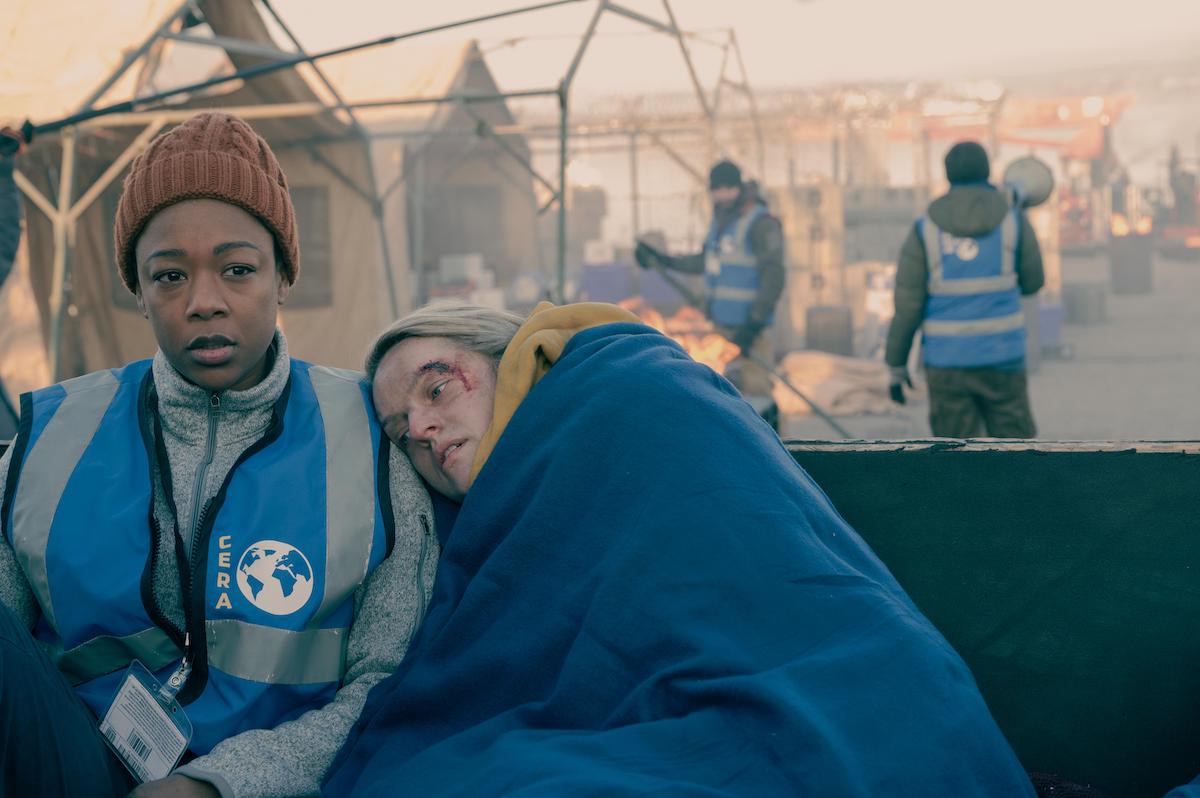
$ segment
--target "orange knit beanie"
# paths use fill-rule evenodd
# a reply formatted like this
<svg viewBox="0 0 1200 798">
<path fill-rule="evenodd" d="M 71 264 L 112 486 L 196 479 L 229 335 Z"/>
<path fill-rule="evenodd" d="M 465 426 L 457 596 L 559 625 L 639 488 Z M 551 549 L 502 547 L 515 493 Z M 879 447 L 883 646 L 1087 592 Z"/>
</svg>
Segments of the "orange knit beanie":
<svg viewBox="0 0 1200 798">
<path fill-rule="evenodd" d="M 299 242 L 295 213 L 284 174 L 266 141 L 244 121 L 229 114 L 206 111 L 154 139 L 143 154 L 136 158 L 127 176 L 115 217 L 115 252 L 121 279 L 132 293 L 138 285 L 135 245 L 149 220 L 161 209 L 185 199 L 210 198 L 233 204 L 256 216 L 273 234 L 283 259 L 279 267 L 290 284 L 297 279 L 300 263 Z"/>
</svg>

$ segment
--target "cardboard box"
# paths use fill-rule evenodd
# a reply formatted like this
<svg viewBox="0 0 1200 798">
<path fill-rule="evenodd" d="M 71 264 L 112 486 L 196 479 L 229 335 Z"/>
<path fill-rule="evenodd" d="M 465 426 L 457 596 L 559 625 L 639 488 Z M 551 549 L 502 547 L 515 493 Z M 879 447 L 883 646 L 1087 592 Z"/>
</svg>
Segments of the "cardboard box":
<svg viewBox="0 0 1200 798">
<path fill-rule="evenodd" d="M 451 283 L 468 282 L 478 285 L 481 277 L 487 271 L 483 256 L 479 253 L 466 253 L 468 254 L 442 255 L 439 260 L 439 278 L 442 283 Z"/>
</svg>

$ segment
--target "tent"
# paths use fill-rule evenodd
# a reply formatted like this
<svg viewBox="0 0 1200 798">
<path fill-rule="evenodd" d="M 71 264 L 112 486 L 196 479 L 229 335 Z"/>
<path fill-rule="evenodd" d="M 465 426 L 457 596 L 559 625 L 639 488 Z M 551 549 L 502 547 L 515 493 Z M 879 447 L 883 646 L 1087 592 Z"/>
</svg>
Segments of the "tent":
<svg viewBox="0 0 1200 798">
<path fill-rule="evenodd" d="M 519 154 L 525 146 L 516 136 L 492 137 L 490 149 L 465 136 L 436 138 L 465 116 L 482 140 L 478 125 L 512 124 L 513 119 L 500 96 L 469 109 L 436 101 L 449 94 L 497 95 L 498 90 L 476 46 L 469 41 L 432 56 L 418 47 L 390 47 L 330 60 L 346 80 L 330 79 L 323 66 L 302 65 L 184 96 L 168 108 L 102 117 L 36 140 L 19 162 L 19 183 L 26 196 L 27 272 L 8 281 L 4 293 L 37 304 L 37 328 L 51 362 L 13 374 L 18 359 L 0 334 L 0 374 L 15 392 L 69 376 L 151 355 L 155 347 L 151 332 L 116 275 L 112 250 L 112 220 L 127 165 L 155 134 L 202 108 L 220 107 L 243 115 L 271 143 L 290 182 L 301 234 L 301 277 L 280 320 L 295 355 L 331 365 L 355 368 L 376 332 L 415 303 L 409 265 L 408 198 L 413 182 L 407 163 L 416 157 L 446 189 L 459 188 L 448 200 L 431 190 L 433 213 L 424 214 L 418 241 L 434 240 L 425 263 L 463 246 L 505 266 L 528 261 L 529 236 L 446 234 L 463 225 L 463 215 L 447 214 L 447 205 L 469 194 L 500 197 L 499 205 L 527 209 L 530 235 L 534 211 L 530 175 L 507 149 Z M 131 0 L 122 25 L 108 19 L 93 27 L 68 4 L 21 0 L 9 53 L 12 65 L 0 73 L 0 83 L 22 88 L 0 99 L 0 118 L 41 120 L 303 54 L 302 48 L 270 5 L 228 0 L 203 0 L 197 3 Z M 398 105 L 383 100 L 362 119 L 346 105 L 400 96 L 411 99 Z M 45 48 L 62 70 L 29 71 Z M 512 167 L 488 165 L 505 158 Z M 505 230 L 514 222 L 501 216 Z"/>
<path fill-rule="evenodd" d="M 322 62 L 322 70 L 341 90 L 347 103 L 366 104 L 399 97 L 404 104 L 359 109 L 357 117 L 370 134 L 377 169 L 395 169 L 389 180 L 379 180 L 387 199 L 393 186 L 404 185 L 405 202 L 388 209 L 387 229 L 407 229 L 410 235 L 409 250 L 419 297 L 428 298 L 442 256 L 480 254 L 500 285 L 508 285 L 519 272 L 541 269 L 536 224 L 538 214 L 529 167 L 530 151 L 523 135 L 498 132 L 517 124 L 475 40 L 442 45 L 408 44 L 332 58 Z M 432 102 L 444 98 L 457 98 L 452 102 Z"/>
<path fill-rule="evenodd" d="M 74 185 L 67 188 L 74 197 L 96 197 L 80 214 L 66 241 L 70 266 L 66 306 L 60 333 L 54 328 L 56 226 L 49 216 L 27 206 L 26 218 L 30 281 L 46 341 L 58 342 L 57 378 L 115 365 L 154 353 L 155 343 L 131 296 L 117 278 L 113 258 L 112 221 L 120 191 L 120 177 L 104 184 L 105 173 L 140 149 L 158 129 L 182 120 L 199 108 L 264 109 L 263 118 L 251 121 L 277 152 L 293 193 L 301 234 L 301 276 L 281 321 L 295 355 L 339 366 L 356 366 L 371 338 L 410 299 L 397 293 L 384 257 L 381 216 L 375 212 L 373 191 L 373 168 L 364 138 L 349 136 L 350 126 L 320 108 L 320 100 L 300 74 L 290 69 L 249 82 L 223 93 L 188 97 L 174 116 L 101 118 L 96 125 L 81 125 L 69 138 L 55 136 L 39 140 L 21 160 L 20 171 L 42 197 L 67 198 L 60 188 L 66 147 L 74 150 Z M 213 0 L 200 4 L 212 34 L 234 40 L 265 43 L 272 41 L 263 19 L 253 5 L 227 0 Z M 261 63 L 266 57 L 228 48 L 228 69 Z M 268 105 L 281 110 L 290 105 L 298 109 L 294 115 L 270 118 Z M 306 145 L 307 140 L 319 137 L 337 139 L 320 145 Z M 159 58 L 170 57 L 170 48 L 161 46 Z"/>
<path fill-rule="evenodd" d="M 169 104 L 142 102 L 146 110 L 73 123 L 54 135 L 41 135 L 23 159 L 18 181 L 27 199 L 29 267 L 24 280 L 8 280 L 9 304 L 39 309 L 34 332 L 44 338 L 48 359 L 14 379 L 4 329 L 0 329 L 0 373 L 15 391 L 147 354 L 154 349 L 143 323 L 114 277 L 109 232 L 118 182 L 129 162 L 159 130 L 205 107 L 225 107 L 252 121 L 273 145 L 295 189 L 302 233 L 302 279 L 281 321 L 297 354 L 321 362 L 354 366 L 374 331 L 427 293 L 413 272 L 428 276 L 451 255 L 472 255 L 502 287 L 513 277 L 557 271 L 555 297 L 566 298 L 565 268 L 568 257 L 567 174 L 570 135 L 589 131 L 569 121 L 571 85 L 602 17 L 623 17 L 676 39 L 702 108 L 709 142 L 716 115 L 698 82 L 685 39 L 667 0 L 661 20 L 603 0 L 596 1 L 565 73 L 555 85 L 501 92 L 476 44 L 444 49 L 445 59 L 414 57 L 407 43 L 359 74 L 374 79 L 376 89 L 331 81 L 325 73 L 329 53 L 314 64 L 269 0 L 123 0 L 120 12 L 91 19 L 65 0 L 16 0 L 0 82 L 0 119 L 45 121 L 120 100 L 128 101 L 257 65 L 286 67 L 280 71 L 175 94 Z M 533 169 L 525 132 L 507 108 L 508 99 L 536 97 L 557 100 L 558 170 L 553 182 Z M 560 0 L 491 13 L 363 43 L 366 48 L 575 2 Z M 555 205 L 554 253 L 541 256 L 537 216 Z M 26 322 L 20 337 L 26 350 L 32 336 Z M 377 100 L 354 99 L 390 91 L 393 97 Z M 209 60 L 194 57 L 197 48 L 208 52 Z M 544 190 L 535 202 L 533 181 Z"/>
</svg>

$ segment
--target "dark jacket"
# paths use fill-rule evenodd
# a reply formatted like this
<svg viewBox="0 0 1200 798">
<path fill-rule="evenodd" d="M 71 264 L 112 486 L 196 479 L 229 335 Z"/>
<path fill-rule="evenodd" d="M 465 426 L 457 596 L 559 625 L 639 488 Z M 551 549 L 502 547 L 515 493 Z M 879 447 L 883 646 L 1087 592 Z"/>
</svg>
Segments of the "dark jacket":
<svg viewBox="0 0 1200 798">
<path fill-rule="evenodd" d="M 785 279 L 784 264 L 784 241 L 780 221 L 775 217 L 767 213 L 756 221 L 749 230 L 751 249 L 759 268 L 759 287 L 757 297 L 750 313 L 749 322 L 761 327 L 771 315 L 783 291 Z M 669 265 L 679 271 L 696 274 L 703 274 L 705 270 L 705 252 L 675 257 Z M 762 200 L 755 194 L 749 194 L 740 199 L 734 206 L 738 214 L 747 213 L 757 204 L 762 204 Z"/>
<path fill-rule="evenodd" d="M 928 281 L 926 251 L 918 228 L 915 222 L 901 249 L 895 281 L 895 313 L 888 333 L 885 360 L 890 367 L 906 366 L 914 335 L 923 323 Z M 938 227 L 955 236 L 982 236 L 997 228 L 1010 208 L 1003 194 L 990 185 L 956 185 L 929 205 L 928 214 Z M 1044 272 L 1040 250 L 1034 230 L 1023 213 L 1020 217 L 1016 263 L 1019 290 L 1023 296 L 1034 294 L 1044 286 Z"/>
<path fill-rule="evenodd" d="M 21 204 L 19 192 L 14 180 L 13 173 L 14 165 L 12 159 L 0 157 L 0 285 L 2 285 L 12 269 L 21 236 Z"/>
</svg>

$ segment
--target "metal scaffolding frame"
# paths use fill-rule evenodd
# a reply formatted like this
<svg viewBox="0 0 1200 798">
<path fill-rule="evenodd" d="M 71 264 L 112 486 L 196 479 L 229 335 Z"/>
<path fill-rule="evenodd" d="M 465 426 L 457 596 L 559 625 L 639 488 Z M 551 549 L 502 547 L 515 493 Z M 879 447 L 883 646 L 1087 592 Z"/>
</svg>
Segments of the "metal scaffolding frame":
<svg viewBox="0 0 1200 798">
<path fill-rule="evenodd" d="M 244 73 L 246 80 L 264 72 L 308 63 L 334 101 L 221 108 L 249 120 L 333 113 L 348 116 L 352 137 L 363 141 L 372 175 L 368 186 L 358 186 L 320 157 L 315 145 L 330 138 L 306 142 L 310 155 L 344 181 L 370 204 L 379 229 L 386 278 L 393 314 L 399 311 L 382 210 L 384 199 L 398 187 L 394 184 L 381 192 L 374 175 L 371 144 L 376 137 L 362 125 L 354 112 L 361 109 L 424 105 L 456 104 L 470 112 L 470 104 L 534 97 L 558 98 L 558 157 L 557 181 L 543 176 L 502 137 L 517 134 L 521 126 L 490 126 L 472 113 L 477 123 L 473 134 L 497 142 L 500 151 L 520 165 L 552 196 L 537 212 L 557 206 L 555 299 L 565 301 L 567 241 L 567 170 L 572 129 L 570 96 L 576 73 L 593 40 L 600 20 L 607 14 L 631 20 L 675 39 L 702 112 L 703 127 L 710 156 L 717 151 L 716 125 L 723 85 L 744 93 L 749 98 L 758 136 L 760 166 L 762 159 L 762 138 L 751 90 L 733 31 L 728 32 L 718 85 L 711 102 L 700 83 L 687 42 L 689 34 L 680 28 L 669 0 L 661 0 L 666 21 L 654 19 L 612 0 L 551 0 L 316 54 L 306 51 L 269 0 L 257 0 L 262 12 L 272 18 L 295 49 L 291 52 L 260 42 L 215 35 L 203 36 L 185 32 L 204 16 L 195 0 L 182 0 L 170 15 L 88 96 L 77 113 L 85 118 L 58 125 L 62 149 L 57 202 L 50 202 L 23 173 L 15 171 L 17 186 L 54 226 L 54 267 L 52 282 L 49 355 L 51 379 L 62 379 L 61 351 L 64 317 L 69 306 L 70 261 L 78 219 L 164 126 L 185 120 L 197 111 L 153 103 L 169 94 L 189 92 L 232 79 L 229 75 L 142 99 L 135 97 L 114 107 L 96 108 L 96 103 L 138 62 L 148 62 L 163 41 L 180 41 L 278 59 Z M 581 2 L 594 2 L 594 9 L 565 73 L 555 87 L 481 95 L 452 94 L 440 97 L 409 97 L 348 104 L 316 63 L 319 58 L 497 19 Z M 73 202 L 77 130 L 141 125 L 137 138 L 79 198 Z M 631 167 L 636 169 L 636 138 L 643 134 L 695 176 L 699 174 L 653 128 L 624 130 L 631 143 Z M 732 51 L 741 70 L 741 80 L 728 79 L 726 68 Z"/>
</svg>

